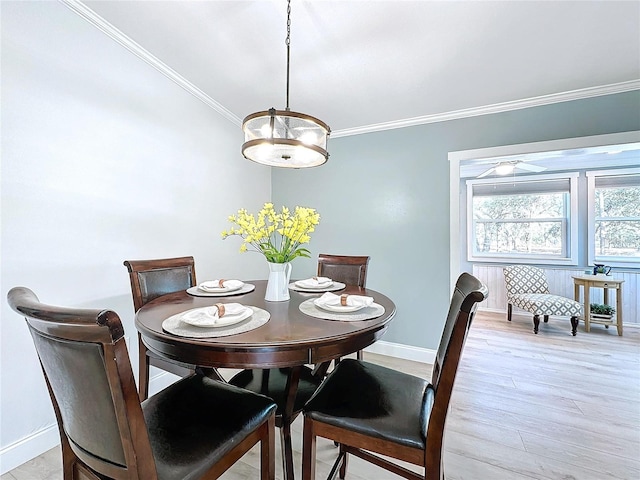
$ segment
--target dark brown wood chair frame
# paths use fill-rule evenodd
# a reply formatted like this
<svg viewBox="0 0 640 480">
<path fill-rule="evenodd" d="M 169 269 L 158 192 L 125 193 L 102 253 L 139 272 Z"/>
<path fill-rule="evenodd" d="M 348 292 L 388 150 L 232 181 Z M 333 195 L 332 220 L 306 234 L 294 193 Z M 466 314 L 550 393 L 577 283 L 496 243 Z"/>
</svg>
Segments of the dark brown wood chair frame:
<svg viewBox="0 0 640 480">
<path fill-rule="evenodd" d="M 123 262 L 129 273 L 134 308 L 134 312 L 138 311 L 141 307 L 153 299 L 165 294 L 189 288 L 197 285 L 194 257 L 190 256 L 170 258 L 143 260 L 128 260 Z M 171 362 L 156 355 L 147 348 L 138 332 L 138 379 L 140 400 L 144 400 L 148 397 L 150 365 L 182 377 L 195 373 L 197 366 Z M 174 276 L 163 284 L 161 288 L 154 290 L 144 286 L 144 276 L 149 274 Z M 224 381 L 223 377 L 214 369 L 209 368 L 200 372 L 212 378 Z"/>
<path fill-rule="evenodd" d="M 354 256 L 326 254 L 319 254 L 318 258 L 317 275 L 329 277 L 336 281 L 362 288 L 366 288 L 367 273 L 370 256 Z M 360 349 L 356 354 L 359 360 L 363 360 L 363 353 Z M 339 362 L 338 358 L 335 363 Z"/>
<path fill-rule="evenodd" d="M 173 461 L 175 454 L 167 440 L 171 435 L 177 445 L 182 445 L 194 435 L 203 435 L 213 439 L 221 430 L 214 420 L 214 428 L 202 427 L 202 417 L 210 410 L 192 412 L 190 419 L 196 424 L 177 433 L 172 426 L 160 427 L 159 437 L 152 436 L 147 428 L 150 423 L 155 433 L 166 417 L 161 414 L 163 406 L 153 402 L 157 397 L 152 397 L 141 405 L 136 388 L 121 321 L 116 313 L 108 310 L 67 308 L 42 304 L 30 289 L 16 286 L 7 295 L 10 307 L 25 318 L 34 340 L 59 427 L 62 450 L 64 479 L 102 480 L 106 478 L 128 480 L 176 480 L 184 478 L 185 469 L 190 475 L 196 469 L 204 473 L 197 478 L 216 479 L 255 445 L 261 443 L 260 479 L 271 480 L 275 479 L 275 405 L 266 398 L 197 375 L 181 380 L 158 394 L 159 402 L 191 397 L 205 390 L 189 388 L 206 382 L 206 398 L 217 398 L 222 391 L 229 392 L 234 405 L 242 401 L 248 410 L 238 413 L 254 426 L 232 426 L 233 440 L 213 440 L 214 448 L 188 454 L 176 472 Z M 163 461 L 163 470 L 158 469 L 158 459 Z M 84 378 L 90 370 L 94 378 Z"/>
<path fill-rule="evenodd" d="M 458 279 L 452 298 L 450 309 L 434 364 L 430 383 L 426 384 L 423 394 L 417 389 L 413 402 L 421 406 L 417 416 L 422 419 L 421 448 L 393 439 L 372 435 L 367 418 L 375 419 L 375 414 L 368 418 L 364 413 L 372 406 L 385 405 L 384 399 L 378 397 L 375 390 L 349 399 L 342 399 L 340 385 L 352 383 L 357 385 L 359 379 L 349 376 L 352 366 L 367 363 L 356 360 L 345 360 L 330 374 L 305 407 L 304 412 L 303 453 L 303 480 L 313 480 L 315 476 L 316 450 L 316 437 L 321 436 L 340 444 L 340 451 L 329 478 L 334 478 L 338 474 L 345 479 L 348 454 L 352 454 L 405 478 L 415 480 L 444 480 L 443 447 L 446 419 L 457 369 L 467 334 L 478 304 L 488 296 L 487 287 L 470 274 L 464 273 Z M 425 468 L 424 476 L 377 455 L 379 454 L 413 464 Z M 359 416 L 352 423 L 367 426 L 357 431 L 348 427 L 351 410 Z M 406 380 L 408 375 L 378 366 L 388 377 L 403 375 Z M 348 367 L 346 378 L 339 378 L 344 368 Z M 385 391 L 382 395 L 394 393 Z M 374 385 L 377 378 L 372 377 Z"/>
</svg>

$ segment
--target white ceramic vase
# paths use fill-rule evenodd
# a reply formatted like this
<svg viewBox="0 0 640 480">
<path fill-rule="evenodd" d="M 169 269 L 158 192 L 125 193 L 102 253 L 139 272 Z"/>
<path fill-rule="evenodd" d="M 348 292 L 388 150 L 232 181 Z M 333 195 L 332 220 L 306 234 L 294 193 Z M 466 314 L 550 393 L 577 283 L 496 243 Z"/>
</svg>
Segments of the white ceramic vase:
<svg viewBox="0 0 640 480">
<path fill-rule="evenodd" d="M 265 300 L 275 302 L 284 301 L 288 301 L 290 298 L 288 286 L 289 284 L 292 267 L 290 263 L 274 263 L 268 262 L 269 270 L 269 275 L 266 289 Z"/>
</svg>

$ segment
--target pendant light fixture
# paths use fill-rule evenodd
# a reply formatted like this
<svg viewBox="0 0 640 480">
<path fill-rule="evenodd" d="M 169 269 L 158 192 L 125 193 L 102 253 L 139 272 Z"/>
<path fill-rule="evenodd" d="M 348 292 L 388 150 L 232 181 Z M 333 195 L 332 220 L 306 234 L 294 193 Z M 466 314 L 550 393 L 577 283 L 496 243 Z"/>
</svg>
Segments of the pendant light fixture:
<svg viewBox="0 0 640 480">
<path fill-rule="evenodd" d="M 275 108 L 251 114 L 244 118 L 242 126 L 246 142 L 242 145 L 242 153 L 245 158 L 264 165 L 289 168 L 301 168 L 312 167 L 324 164 L 328 160 L 327 141 L 330 134 L 330 129 L 328 125 L 313 116 L 289 110 L 290 47 L 291 0 L 287 2 L 287 35 L 285 39 L 287 59 L 286 84 L 286 110 L 276 110 Z"/>
</svg>

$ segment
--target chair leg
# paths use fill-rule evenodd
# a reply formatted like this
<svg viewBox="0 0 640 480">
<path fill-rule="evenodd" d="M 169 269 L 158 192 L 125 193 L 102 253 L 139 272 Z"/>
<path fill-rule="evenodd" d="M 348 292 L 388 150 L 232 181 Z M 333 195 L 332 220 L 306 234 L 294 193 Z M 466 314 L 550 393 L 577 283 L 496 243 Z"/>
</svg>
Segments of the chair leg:
<svg viewBox="0 0 640 480">
<path fill-rule="evenodd" d="M 343 459 L 340 468 L 339 478 L 341 479 L 345 479 L 346 475 L 347 468 L 348 462 L 348 454 L 345 450 L 343 445 L 341 443 L 340 448 L 340 453 L 343 457 Z"/>
<path fill-rule="evenodd" d="M 346 474 L 346 457 L 347 453 L 341 449 L 341 450 L 332 467 L 326 480 L 335 480 L 338 474 L 340 479 L 344 479 Z M 345 471 L 343 472 L 343 467 Z"/>
<path fill-rule="evenodd" d="M 310 418 L 304 417 L 303 438 L 302 478 L 302 480 L 315 480 L 316 460 L 316 436 L 314 431 L 313 422 Z"/>
<path fill-rule="evenodd" d="M 572 316 L 570 322 L 571 320 L 572 331 L 572 335 L 575 336 L 576 336 L 577 332 L 578 321 L 578 317 L 574 316 Z"/>
<path fill-rule="evenodd" d="M 539 315 L 534 315 L 533 319 L 534 327 L 534 334 L 537 334 L 538 332 L 540 321 Z"/>
<path fill-rule="evenodd" d="M 548 323 L 549 319 L 549 315 L 544 315 L 544 323 Z"/>
<path fill-rule="evenodd" d="M 260 480 L 275 480 L 275 413 L 268 421 L 265 426 L 267 429 L 266 435 L 262 439 L 260 445 L 260 453 L 261 457 L 260 462 L 261 475 Z"/>
<path fill-rule="evenodd" d="M 363 356 L 363 352 L 364 351 L 360 350 L 358 351 L 357 352 L 357 358 L 358 360 L 362 360 L 364 359 Z"/>
<path fill-rule="evenodd" d="M 507 319 L 508 321 L 512 321 L 512 304 L 510 303 L 508 303 L 507 310 Z"/>
</svg>

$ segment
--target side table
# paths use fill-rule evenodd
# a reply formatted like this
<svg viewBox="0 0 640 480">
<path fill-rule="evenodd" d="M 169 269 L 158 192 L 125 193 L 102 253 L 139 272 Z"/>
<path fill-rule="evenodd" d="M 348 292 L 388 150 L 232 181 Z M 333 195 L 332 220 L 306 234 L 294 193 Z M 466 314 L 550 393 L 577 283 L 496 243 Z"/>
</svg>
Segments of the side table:
<svg viewBox="0 0 640 480">
<path fill-rule="evenodd" d="M 572 276 L 574 283 L 574 300 L 579 301 L 580 286 L 583 286 L 585 332 L 589 332 L 591 323 L 602 324 L 606 326 L 613 325 L 617 325 L 617 332 L 619 336 L 623 336 L 622 313 L 622 284 L 625 280 L 619 280 L 603 275 L 582 275 L 578 276 Z M 616 289 L 616 306 L 615 320 L 611 320 L 591 318 L 590 311 L 590 288 L 602 288 L 604 293 L 604 304 L 608 304 L 608 295 L 609 289 Z"/>
</svg>

